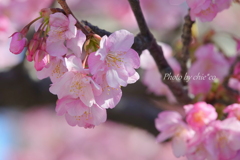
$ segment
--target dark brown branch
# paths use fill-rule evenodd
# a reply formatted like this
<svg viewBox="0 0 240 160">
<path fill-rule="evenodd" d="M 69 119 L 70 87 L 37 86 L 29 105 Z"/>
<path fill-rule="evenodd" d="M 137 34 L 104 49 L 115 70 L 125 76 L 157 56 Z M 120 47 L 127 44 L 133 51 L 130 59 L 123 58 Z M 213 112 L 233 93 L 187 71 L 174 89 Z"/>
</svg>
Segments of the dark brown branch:
<svg viewBox="0 0 240 160">
<path fill-rule="evenodd" d="M 134 43 L 132 47 L 132 49 L 136 50 L 138 52 L 139 56 L 141 55 L 142 51 L 148 48 L 148 43 L 145 42 L 147 42 L 145 38 L 141 34 L 137 34 L 139 35 L 135 36 Z M 93 25 L 87 21 L 86 21 L 82 20 L 84 21 L 80 21 L 87 26 L 95 33 L 102 37 L 105 35 L 109 36 L 112 33 L 103 29 L 101 29 L 98 27 L 94 25 Z"/>
<path fill-rule="evenodd" d="M 181 75 L 184 77 L 188 70 L 187 67 L 187 62 L 189 58 L 189 47 L 192 39 L 192 35 L 191 30 L 192 26 L 194 23 L 195 22 L 191 20 L 190 13 L 190 9 L 187 15 L 186 15 L 184 19 L 185 21 L 183 27 L 182 34 L 181 39 L 182 37 L 182 45 L 183 43 L 182 51 L 180 59 L 181 71 Z M 187 86 L 187 82 L 184 79 L 183 77 L 181 80 L 183 85 Z"/>
<path fill-rule="evenodd" d="M 155 60 L 159 70 L 161 72 L 162 76 L 162 81 L 168 86 L 175 96 L 179 103 L 184 103 L 182 104 L 190 103 L 191 101 L 186 90 L 184 90 L 184 89 L 181 83 L 180 83 L 175 80 L 170 80 L 164 79 L 165 75 L 168 74 L 173 75 L 173 71 L 166 60 L 163 53 L 162 47 L 158 45 L 155 39 L 151 33 L 147 25 L 141 9 L 139 0 L 128 0 L 130 4 L 135 16 L 140 30 L 140 34 L 142 35 L 143 39 L 147 45 L 148 47 L 148 49 Z"/>
<path fill-rule="evenodd" d="M 70 14 L 77 20 L 76 27 L 81 30 L 84 34 L 88 36 L 90 33 L 78 20 L 74 15 L 70 9 L 66 2 L 66 0 L 57 0 L 57 1 L 61 6 L 66 14 L 69 15 Z"/>
</svg>

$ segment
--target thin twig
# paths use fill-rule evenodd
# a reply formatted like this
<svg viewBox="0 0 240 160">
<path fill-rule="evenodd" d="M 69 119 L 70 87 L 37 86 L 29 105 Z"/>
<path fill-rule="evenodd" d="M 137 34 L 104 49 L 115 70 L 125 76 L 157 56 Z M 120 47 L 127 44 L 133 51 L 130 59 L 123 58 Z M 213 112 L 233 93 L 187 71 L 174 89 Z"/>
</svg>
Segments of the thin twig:
<svg viewBox="0 0 240 160">
<path fill-rule="evenodd" d="M 184 77 L 187 72 L 188 68 L 187 70 L 187 62 L 189 58 L 189 48 L 192 38 L 192 34 L 191 30 L 192 26 L 194 23 L 195 22 L 191 20 L 190 13 L 190 9 L 187 15 L 186 15 L 184 19 L 185 21 L 183 27 L 182 34 L 181 39 L 182 37 L 182 44 L 183 44 L 181 56 L 180 61 L 181 59 L 180 63 L 181 67 L 181 73 L 182 77 Z M 186 86 L 187 84 L 186 80 L 183 78 L 181 80 L 182 84 Z"/>
<path fill-rule="evenodd" d="M 66 0 L 57 0 L 57 1 L 61 6 L 67 15 L 71 14 L 77 21 L 76 26 L 77 28 L 81 30 L 84 34 L 88 36 L 89 34 L 90 36 L 90 33 L 78 20 L 74 15 L 70 9 L 66 2 Z"/>
<path fill-rule="evenodd" d="M 130 4 L 135 16 L 140 30 L 140 34 L 142 35 L 143 39 L 148 46 L 148 49 L 155 60 L 159 70 L 163 76 L 162 77 L 162 81 L 168 86 L 175 96 L 179 103 L 181 103 L 185 104 L 191 102 L 191 100 L 186 90 L 184 90 L 184 89 L 181 83 L 180 83 L 175 80 L 168 80 L 164 79 L 165 76 L 163 75 L 168 74 L 173 75 L 173 71 L 171 67 L 169 65 L 164 56 L 162 48 L 160 45 L 158 45 L 155 39 L 151 33 L 147 25 L 141 9 L 139 0 L 128 0 Z"/>
</svg>

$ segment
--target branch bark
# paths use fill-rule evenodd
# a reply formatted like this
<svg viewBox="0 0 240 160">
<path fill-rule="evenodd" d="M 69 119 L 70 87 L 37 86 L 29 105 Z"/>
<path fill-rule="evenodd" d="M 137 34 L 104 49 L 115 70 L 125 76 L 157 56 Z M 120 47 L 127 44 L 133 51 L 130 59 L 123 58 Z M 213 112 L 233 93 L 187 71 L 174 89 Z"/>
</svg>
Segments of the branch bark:
<svg viewBox="0 0 240 160">
<path fill-rule="evenodd" d="M 136 18 L 140 31 L 141 36 L 142 36 L 144 41 L 148 47 L 147 47 L 156 62 L 157 65 L 159 70 L 162 75 L 162 80 L 170 89 L 175 96 L 179 103 L 185 104 L 191 102 L 191 100 L 187 92 L 182 85 L 182 84 L 175 80 L 170 80 L 164 79 L 164 75 L 168 74 L 173 75 L 173 71 L 171 67 L 169 65 L 164 56 L 163 51 L 161 46 L 157 44 L 156 39 L 154 38 L 147 25 L 143 14 L 142 11 L 139 0 L 128 0 L 131 6 L 133 12 Z"/>
<path fill-rule="evenodd" d="M 191 43 L 192 38 L 192 34 L 191 30 L 192 26 L 195 22 L 191 20 L 190 13 L 190 8 L 189 11 L 187 15 L 186 15 L 184 19 L 185 21 L 183 27 L 182 34 L 181 39 L 182 37 L 182 42 L 183 46 L 182 49 L 180 65 L 181 65 L 181 73 L 182 77 L 183 77 L 184 77 L 188 70 L 187 66 L 187 62 L 189 58 L 189 47 Z M 187 85 L 187 83 L 184 79 L 184 78 L 181 79 L 182 84 L 185 86 Z"/>
<path fill-rule="evenodd" d="M 90 35 L 90 33 L 83 25 L 83 23 L 82 25 L 74 15 L 70 9 L 66 2 L 66 0 L 57 0 L 57 1 L 61 6 L 66 14 L 69 15 L 70 14 L 77 20 L 76 27 L 82 31 L 86 36 Z"/>
</svg>

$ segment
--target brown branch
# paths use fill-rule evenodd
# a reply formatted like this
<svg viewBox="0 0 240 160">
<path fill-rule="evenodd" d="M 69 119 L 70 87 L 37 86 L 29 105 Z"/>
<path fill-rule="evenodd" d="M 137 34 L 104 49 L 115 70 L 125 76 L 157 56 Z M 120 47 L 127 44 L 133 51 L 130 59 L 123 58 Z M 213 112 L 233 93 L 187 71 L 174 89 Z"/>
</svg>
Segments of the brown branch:
<svg viewBox="0 0 240 160">
<path fill-rule="evenodd" d="M 146 43 L 146 39 L 140 34 L 136 35 L 138 36 L 135 36 L 134 40 L 134 44 L 132 45 L 132 49 L 133 49 L 138 52 L 139 56 L 141 55 L 142 51 L 148 48 L 148 43 Z M 82 20 L 84 21 L 80 21 L 87 26 L 95 33 L 102 37 L 105 35 L 109 36 L 111 33 L 112 35 L 112 33 L 103 29 L 101 29 L 98 27 L 94 25 L 93 25 L 87 21 L 86 21 Z"/>
<path fill-rule="evenodd" d="M 187 91 L 185 90 L 184 89 L 181 83 L 180 83 L 175 80 L 168 80 L 164 79 L 164 75 L 167 74 L 173 75 L 173 71 L 166 60 L 163 53 L 162 47 L 158 45 L 155 39 L 151 33 L 147 25 L 143 14 L 141 9 L 139 0 L 128 0 L 130 4 L 137 21 L 140 31 L 141 36 L 142 34 L 143 39 L 147 45 L 148 47 L 148 49 L 155 60 L 159 70 L 162 75 L 162 80 L 169 88 L 172 91 L 179 103 L 184 103 L 182 104 L 190 103 L 191 101 L 190 97 L 188 95 Z"/>
<path fill-rule="evenodd" d="M 180 58 L 181 72 L 182 78 L 183 76 L 184 77 L 188 70 L 187 67 L 187 62 L 189 58 L 189 47 L 192 39 L 192 35 L 191 30 L 192 26 L 194 23 L 195 22 L 191 20 L 190 13 L 190 9 L 187 15 L 186 15 L 184 19 L 185 21 L 183 27 L 182 34 L 181 39 L 182 37 L 182 44 L 183 44 L 181 56 Z M 181 79 L 182 84 L 186 86 L 187 84 L 186 80 L 184 80 L 184 78 Z"/>
<path fill-rule="evenodd" d="M 57 0 L 57 1 L 61 6 L 67 15 L 71 14 L 77 21 L 76 26 L 76 27 L 82 31 L 86 36 L 90 35 L 90 33 L 83 25 L 83 23 L 82 25 L 74 15 L 70 9 L 66 2 L 66 0 Z"/>
</svg>

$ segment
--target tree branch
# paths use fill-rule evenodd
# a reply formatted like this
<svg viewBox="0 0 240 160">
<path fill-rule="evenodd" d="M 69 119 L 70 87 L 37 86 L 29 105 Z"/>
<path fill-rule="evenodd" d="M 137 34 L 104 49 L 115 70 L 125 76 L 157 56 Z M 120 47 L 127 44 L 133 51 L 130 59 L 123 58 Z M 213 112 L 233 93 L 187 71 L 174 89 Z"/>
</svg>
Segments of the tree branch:
<svg viewBox="0 0 240 160">
<path fill-rule="evenodd" d="M 148 48 L 148 43 L 146 43 L 146 39 L 140 34 L 138 34 L 134 39 L 134 43 L 131 48 L 138 52 L 139 56 L 141 55 L 142 51 Z M 112 33 L 103 29 L 101 29 L 98 27 L 94 25 L 93 25 L 87 21 L 83 20 L 81 22 L 87 26 L 95 33 L 102 37 L 105 35 L 109 36 L 111 33 L 112 35 Z"/>
<path fill-rule="evenodd" d="M 86 36 L 90 35 L 90 33 L 78 20 L 74 15 L 70 9 L 66 2 L 66 0 L 58 0 L 56 1 L 60 4 L 64 11 L 67 15 L 71 14 L 76 20 L 77 21 L 76 26 L 76 27 L 82 31 Z"/>
<path fill-rule="evenodd" d="M 130 4 L 135 16 L 140 30 L 140 34 L 142 35 L 144 41 L 148 47 L 147 47 L 156 62 L 157 65 L 159 70 L 162 75 L 162 80 L 170 89 L 175 96 L 179 103 L 184 103 L 182 104 L 190 103 L 191 101 L 190 97 L 188 95 L 187 91 L 183 88 L 182 84 L 178 82 L 175 80 L 168 80 L 164 79 L 164 75 L 167 74 L 173 75 L 173 71 L 166 60 L 163 53 L 162 47 L 158 45 L 155 39 L 151 33 L 147 25 L 141 9 L 139 0 L 128 0 Z"/>
<path fill-rule="evenodd" d="M 194 23 L 195 22 L 191 20 L 190 13 L 190 8 L 189 11 L 187 15 L 186 15 L 184 19 L 185 21 L 183 27 L 182 34 L 181 39 L 182 37 L 182 45 L 183 43 L 182 51 L 180 59 L 181 59 L 180 63 L 181 67 L 181 72 L 182 78 L 183 76 L 184 77 L 188 70 L 187 67 L 187 62 L 189 58 L 189 47 L 192 39 L 192 35 L 191 30 L 192 26 Z M 182 84 L 186 86 L 187 84 L 186 80 L 184 80 L 184 78 L 181 79 Z"/>
</svg>

